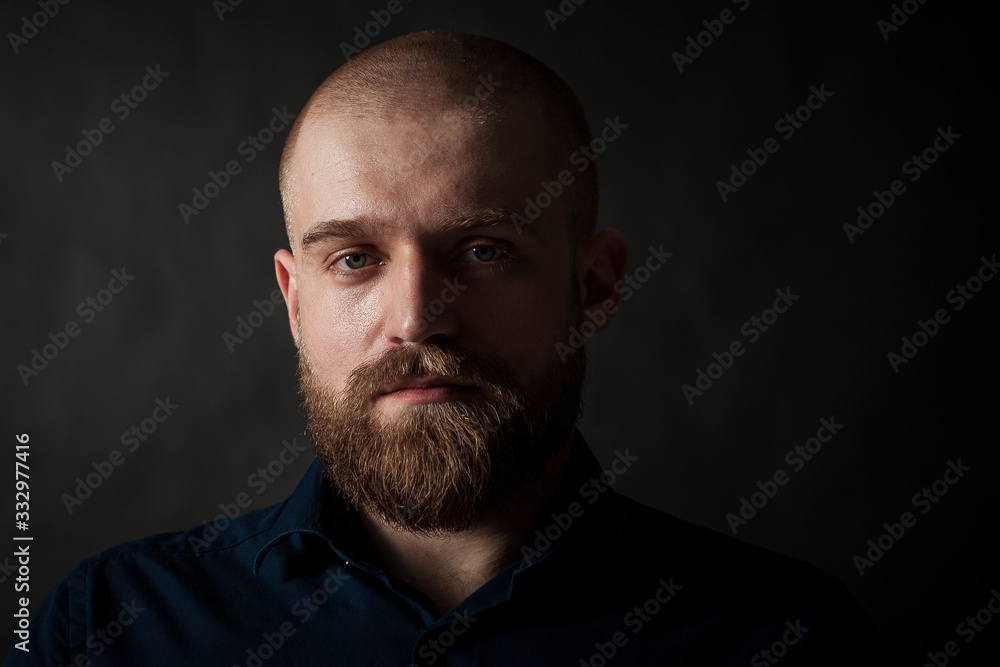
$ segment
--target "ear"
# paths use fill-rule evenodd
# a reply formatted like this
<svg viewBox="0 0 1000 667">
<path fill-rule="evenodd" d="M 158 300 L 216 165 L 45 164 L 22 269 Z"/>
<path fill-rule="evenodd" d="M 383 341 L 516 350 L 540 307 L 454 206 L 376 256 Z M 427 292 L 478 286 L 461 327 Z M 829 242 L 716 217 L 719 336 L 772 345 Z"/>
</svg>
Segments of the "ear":
<svg viewBox="0 0 1000 667">
<path fill-rule="evenodd" d="M 580 281 L 582 303 L 585 317 L 595 324 L 598 331 L 605 330 L 618 310 L 622 283 L 628 264 L 628 247 L 623 235 L 615 228 L 606 228 L 579 246 L 577 256 L 577 268 Z"/>
<path fill-rule="evenodd" d="M 298 299 L 297 292 L 295 258 L 288 250 L 281 249 L 274 255 L 277 282 L 285 300 L 292 337 L 298 347 Z"/>
</svg>

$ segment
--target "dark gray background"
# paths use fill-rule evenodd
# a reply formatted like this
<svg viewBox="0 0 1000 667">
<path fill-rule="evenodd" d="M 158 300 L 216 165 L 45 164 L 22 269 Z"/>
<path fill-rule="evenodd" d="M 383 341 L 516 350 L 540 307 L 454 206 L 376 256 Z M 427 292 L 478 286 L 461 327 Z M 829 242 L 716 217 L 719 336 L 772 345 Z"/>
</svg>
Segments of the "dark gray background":
<svg viewBox="0 0 1000 667">
<path fill-rule="evenodd" d="M 584 434 L 603 463 L 625 446 L 642 461 L 619 480 L 618 490 L 688 520 L 731 535 L 724 517 L 785 463 L 783 454 L 813 435 L 822 416 L 846 426 L 736 537 L 813 563 L 843 579 L 871 613 L 900 658 L 915 665 L 953 639 L 963 647 L 956 664 L 976 664 L 1000 644 L 1000 622 L 965 644 L 955 634 L 956 623 L 981 609 L 997 585 L 996 318 L 1000 282 L 991 282 L 958 313 L 944 295 L 996 252 L 992 128 L 977 113 L 991 107 L 984 17 L 955 4 L 929 1 L 886 41 L 875 24 L 892 13 L 890 3 L 868 3 L 866 9 L 753 1 L 745 12 L 722 0 L 649 10 L 649 5 L 588 0 L 553 31 L 543 13 L 559 3 L 402 1 L 405 8 L 374 41 L 433 26 L 480 33 L 511 43 L 553 67 L 578 93 L 596 129 L 617 115 L 629 126 L 600 158 L 602 225 L 619 227 L 631 244 L 633 269 L 659 244 L 675 255 L 627 302 L 610 330 L 591 341 Z M 311 458 L 304 454 L 258 496 L 247 477 L 276 458 L 285 439 L 304 441 L 294 378 L 295 351 L 284 316 L 276 313 L 231 353 L 221 338 L 275 289 L 271 256 L 285 241 L 275 173 L 285 132 L 248 165 L 236 146 L 267 123 L 274 107 L 297 111 L 324 76 L 345 61 L 340 48 L 383 2 L 244 2 L 220 20 L 211 2 L 98 3 L 79 0 L 64 6 L 15 54 L 6 38 L 2 50 L 4 205 L 0 241 L 4 310 L 2 354 L 3 511 L 13 520 L 13 435 L 31 435 L 32 607 L 79 560 L 103 548 L 155 532 L 188 528 L 219 514 L 218 505 L 249 491 L 256 509 L 280 500 L 291 491 Z M 851 559 L 911 506 L 911 498 L 959 457 L 973 469 L 873 567 L 860 577 Z M 787 286 L 801 299 L 691 407 L 680 390 L 721 351 Z M 107 115 L 111 103 L 158 64 L 171 74 L 60 184 L 50 165 Z M 150 415 L 158 397 L 181 405 L 71 516 L 60 498 L 118 448 L 121 433 Z M 852 246 L 841 226 L 897 177 L 907 184 L 906 193 Z M 771 135 L 782 148 L 725 204 L 714 184 Z M 177 208 L 230 159 L 240 159 L 244 170 L 187 226 Z M 953 318 L 897 375 L 885 357 L 940 307 Z M 82 332 L 26 387 L 16 371 L 71 319 Z M 950 125 L 961 137 L 919 181 L 910 184 L 900 166 Z M 681 74 L 670 57 L 728 7 L 737 19 Z M 772 127 L 822 83 L 835 95 L 787 141 Z M 136 279 L 88 325 L 75 310 L 124 266 Z M 0 29 L 15 32 L 38 5 L 17 0 L 0 9 Z M 6 628 L 11 626 L 13 575 L 1 571 Z"/>
</svg>

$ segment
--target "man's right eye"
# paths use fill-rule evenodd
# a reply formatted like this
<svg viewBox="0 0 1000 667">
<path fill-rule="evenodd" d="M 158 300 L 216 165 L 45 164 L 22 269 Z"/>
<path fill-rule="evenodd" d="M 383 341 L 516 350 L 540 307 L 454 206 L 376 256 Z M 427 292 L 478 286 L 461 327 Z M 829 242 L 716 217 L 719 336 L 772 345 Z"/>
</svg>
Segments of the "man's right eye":
<svg viewBox="0 0 1000 667">
<path fill-rule="evenodd" d="M 353 252 L 342 256 L 338 258 L 331 264 L 331 268 L 349 271 L 355 271 L 365 267 L 370 263 L 371 256 L 365 253 L 357 252 Z"/>
</svg>

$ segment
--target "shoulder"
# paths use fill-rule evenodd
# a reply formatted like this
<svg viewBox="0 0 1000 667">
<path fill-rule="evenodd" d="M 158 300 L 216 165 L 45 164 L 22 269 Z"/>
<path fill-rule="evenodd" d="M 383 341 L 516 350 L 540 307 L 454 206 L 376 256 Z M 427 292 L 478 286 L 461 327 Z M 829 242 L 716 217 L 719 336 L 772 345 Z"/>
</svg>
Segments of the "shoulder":
<svg viewBox="0 0 1000 667">
<path fill-rule="evenodd" d="M 232 502 L 218 506 L 221 512 L 213 519 L 183 531 L 163 532 L 122 543 L 99 552 L 80 562 L 75 569 L 95 571 L 104 568 L 123 566 L 130 562 L 142 563 L 154 561 L 186 562 L 194 569 L 238 564 L 252 570 L 257 554 L 278 536 L 299 530 L 315 529 L 313 518 L 321 513 L 325 502 L 323 474 L 318 462 L 314 461 L 290 496 L 275 504 L 255 510 L 248 510 L 249 502 L 242 505 Z"/>
<path fill-rule="evenodd" d="M 853 664 L 892 665 L 894 661 L 869 616 L 842 581 L 809 563 L 740 541 L 734 537 L 694 524 L 615 493 L 613 501 L 632 549 L 633 561 L 639 572 L 658 572 L 674 585 L 680 614 L 692 619 L 692 625 L 704 627 L 707 619 L 718 619 L 727 630 L 719 638 L 733 635 L 735 626 L 747 631 L 748 645 L 765 648 L 775 643 L 798 641 L 799 635 L 808 639 L 801 643 L 807 664 Z M 867 657 L 860 661 L 851 657 L 855 649 Z M 853 637 L 850 651 L 843 644 L 843 637 Z"/>
<path fill-rule="evenodd" d="M 826 595 L 846 593 L 846 588 L 839 580 L 811 564 L 742 541 L 732 536 L 685 521 L 665 512 L 617 494 L 615 499 L 638 551 L 644 559 L 661 567 L 666 565 L 686 574 L 693 581 L 711 583 L 713 588 L 724 588 L 733 593 L 765 593 L 775 596 L 786 590 L 791 595 L 807 592 Z"/>
<path fill-rule="evenodd" d="M 214 519 L 183 531 L 162 532 L 138 539 L 127 541 L 103 550 L 81 561 L 74 570 L 86 569 L 93 570 L 132 560 L 142 560 L 164 558 L 177 558 L 194 562 L 194 559 L 203 560 L 237 559 L 254 548 L 259 549 L 274 525 L 276 519 L 286 501 L 240 515 L 228 516 L 221 514 Z"/>
<path fill-rule="evenodd" d="M 106 646 L 97 629 L 116 634 L 137 620 L 146 628 L 148 618 L 159 615 L 164 618 L 183 613 L 183 609 L 196 607 L 190 600 L 191 591 L 203 591 L 214 600 L 223 600 L 229 590 L 237 590 L 253 581 L 254 559 L 266 542 L 285 502 L 235 516 L 218 519 L 184 531 L 164 532 L 110 547 L 80 561 L 40 603 L 30 619 L 31 652 L 11 651 L 6 664 L 69 664 L 96 649 L 99 656 Z"/>
<path fill-rule="evenodd" d="M 730 535 L 683 520 L 673 515 L 616 493 L 615 499 L 631 526 L 638 540 L 647 548 L 654 550 L 669 549 L 675 557 L 697 562 L 705 562 L 706 557 L 710 562 L 744 568 L 761 566 L 811 570 L 819 572 L 816 568 L 794 559 L 740 540 Z"/>
</svg>

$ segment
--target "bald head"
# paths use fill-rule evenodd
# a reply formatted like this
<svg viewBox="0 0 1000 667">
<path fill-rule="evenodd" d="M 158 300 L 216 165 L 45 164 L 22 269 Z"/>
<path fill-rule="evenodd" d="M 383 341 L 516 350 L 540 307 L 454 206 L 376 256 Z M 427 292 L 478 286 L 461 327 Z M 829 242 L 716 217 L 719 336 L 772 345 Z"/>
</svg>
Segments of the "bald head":
<svg viewBox="0 0 1000 667">
<path fill-rule="evenodd" d="M 566 167 L 573 151 L 591 141 L 590 127 L 578 99 L 561 78 L 538 61 L 519 50 L 492 39 L 455 32 L 434 30 L 404 35 L 368 49 L 341 66 L 322 83 L 303 107 L 287 138 L 281 160 L 279 182 L 291 249 L 296 252 L 293 222 L 297 206 L 301 161 L 296 159 L 300 144 L 309 142 L 312 129 L 352 120 L 391 123 L 396 120 L 437 119 L 456 132 L 471 129 L 488 134 L 493 127 L 519 127 L 527 122 L 541 127 L 524 129 L 526 136 L 544 136 L 547 140 L 545 150 L 555 168 L 550 178 Z M 572 237 L 582 239 L 594 233 L 597 214 L 597 166 L 591 165 L 567 189 Z M 407 166 L 420 167 L 423 155 L 416 145 Z"/>
</svg>

